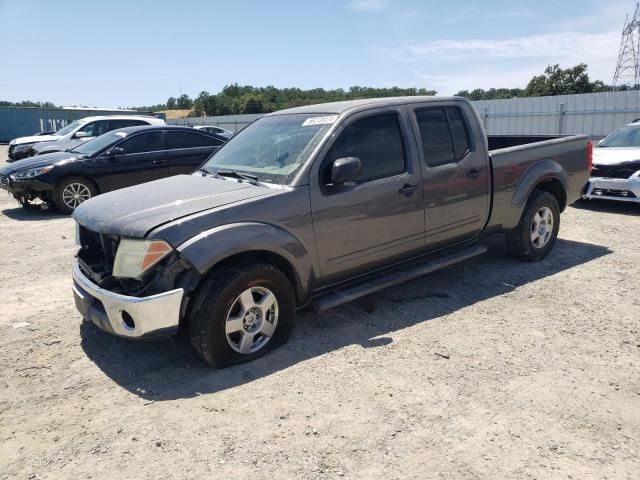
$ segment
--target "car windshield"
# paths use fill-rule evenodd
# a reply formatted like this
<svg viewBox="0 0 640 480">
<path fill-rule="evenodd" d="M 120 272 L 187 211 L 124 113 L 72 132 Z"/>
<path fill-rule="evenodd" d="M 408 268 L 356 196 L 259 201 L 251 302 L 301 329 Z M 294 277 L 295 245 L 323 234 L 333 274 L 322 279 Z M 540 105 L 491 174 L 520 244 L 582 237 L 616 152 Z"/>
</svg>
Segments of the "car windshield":
<svg viewBox="0 0 640 480">
<path fill-rule="evenodd" d="M 113 144 L 127 136 L 127 132 L 114 130 L 88 141 L 87 142 L 76 147 L 71 152 L 89 156 L 95 155 Z"/>
<path fill-rule="evenodd" d="M 83 124 L 85 122 L 75 121 L 67 125 L 55 133 L 55 135 L 62 136 L 63 136 L 71 132 L 75 129 Z"/>
<path fill-rule="evenodd" d="M 640 147 L 640 125 L 627 125 L 615 131 L 605 138 L 597 147 L 625 147 L 629 148 Z"/>
<path fill-rule="evenodd" d="M 229 140 L 221 149 L 209 158 L 203 169 L 211 173 L 229 171 L 248 174 L 257 177 L 259 181 L 284 185 L 290 182 L 293 176 L 320 142 L 331 126 L 338 119 L 338 115 L 306 114 L 284 114 L 263 117 L 248 126 Z"/>
</svg>

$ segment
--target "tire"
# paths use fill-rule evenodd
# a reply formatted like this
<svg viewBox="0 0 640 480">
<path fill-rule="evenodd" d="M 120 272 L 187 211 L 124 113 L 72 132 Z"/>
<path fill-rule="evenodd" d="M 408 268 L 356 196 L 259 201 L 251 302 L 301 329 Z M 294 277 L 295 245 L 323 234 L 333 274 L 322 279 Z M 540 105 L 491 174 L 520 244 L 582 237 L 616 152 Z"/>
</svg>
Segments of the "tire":
<svg viewBox="0 0 640 480">
<path fill-rule="evenodd" d="M 82 177 L 70 177 L 61 181 L 56 187 L 54 195 L 54 202 L 56 206 L 61 212 L 69 214 L 81 203 L 97 195 L 97 190 L 92 182 Z M 74 197 L 77 193 L 78 197 Z"/>
<path fill-rule="evenodd" d="M 510 255 L 521 260 L 533 262 L 542 260 L 552 249 L 556 241 L 560 224 L 560 209 L 556 198 L 548 192 L 535 189 L 527 202 L 518 226 L 513 231 L 506 233 L 506 244 Z M 549 220 L 551 220 L 551 228 L 549 228 Z"/>
<path fill-rule="evenodd" d="M 219 368 L 254 360 L 286 342 L 294 326 L 296 303 L 293 287 L 285 274 L 271 264 L 261 263 L 239 263 L 225 267 L 212 273 L 196 294 L 193 307 L 189 316 L 189 324 L 191 343 L 198 354 L 208 365 Z M 276 299 L 268 309 L 263 310 L 259 307 L 262 301 Z"/>
</svg>

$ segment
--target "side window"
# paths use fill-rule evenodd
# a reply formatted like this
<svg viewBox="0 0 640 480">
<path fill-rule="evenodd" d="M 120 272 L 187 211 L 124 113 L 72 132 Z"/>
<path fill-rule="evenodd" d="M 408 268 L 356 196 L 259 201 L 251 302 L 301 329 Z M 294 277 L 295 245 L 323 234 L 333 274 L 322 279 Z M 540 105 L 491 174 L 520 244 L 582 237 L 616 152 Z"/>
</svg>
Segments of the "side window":
<svg viewBox="0 0 640 480">
<path fill-rule="evenodd" d="M 166 133 L 167 149 L 175 149 L 190 148 L 212 146 L 219 146 L 222 142 L 212 137 L 195 133 L 180 131 L 169 131 Z"/>
<path fill-rule="evenodd" d="M 468 129 L 460 108 L 454 107 L 447 107 L 446 112 L 448 117 L 454 144 L 454 148 L 456 156 L 456 160 L 460 160 L 470 151 L 471 147 L 468 133 Z"/>
<path fill-rule="evenodd" d="M 132 154 L 162 150 L 162 132 L 160 131 L 143 133 L 134 136 L 124 141 L 118 146 L 124 149 L 124 154 Z"/>
<path fill-rule="evenodd" d="M 140 120 L 130 120 L 123 119 L 119 120 L 114 120 L 110 121 L 110 130 L 112 130 L 129 127 L 134 126 L 138 126 L 147 125 L 149 124 L 145 122 Z"/>
<path fill-rule="evenodd" d="M 329 173 L 334 160 L 345 157 L 358 157 L 362 164 L 362 171 L 357 181 L 361 183 L 370 180 L 391 176 L 405 171 L 405 161 L 403 145 L 399 122 L 396 114 L 391 113 L 372 116 L 356 121 L 345 129 L 330 150 L 323 175 L 326 184 L 330 182 Z"/>
<path fill-rule="evenodd" d="M 453 143 L 445 110 L 439 109 L 428 109 L 426 110 L 419 110 L 415 112 L 417 122 L 420 134 L 423 151 L 426 163 L 430 167 L 434 167 L 455 162 L 455 156 Z"/>
<path fill-rule="evenodd" d="M 88 123 L 80 129 L 75 133 L 81 132 L 85 132 L 87 135 L 87 137 L 96 137 L 105 133 L 109 132 L 109 122 L 105 120 L 97 121 Z"/>
</svg>

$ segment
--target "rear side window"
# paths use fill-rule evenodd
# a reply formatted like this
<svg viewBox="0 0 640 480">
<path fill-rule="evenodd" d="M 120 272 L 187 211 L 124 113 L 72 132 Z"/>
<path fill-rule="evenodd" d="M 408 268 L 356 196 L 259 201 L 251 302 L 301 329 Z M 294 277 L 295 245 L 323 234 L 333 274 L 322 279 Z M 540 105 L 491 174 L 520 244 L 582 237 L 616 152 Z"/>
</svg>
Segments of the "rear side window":
<svg viewBox="0 0 640 480">
<path fill-rule="evenodd" d="M 142 133 L 134 136 L 122 142 L 119 146 L 124 149 L 125 154 L 130 154 L 150 152 L 162 150 L 162 134 L 161 130 L 156 132 Z"/>
<path fill-rule="evenodd" d="M 344 130 L 328 154 L 329 160 L 326 164 L 325 171 L 323 176 L 326 184 L 330 181 L 329 174 L 333 161 L 340 158 L 349 157 L 358 157 L 362 164 L 362 171 L 357 181 L 361 183 L 370 180 L 391 176 L 405 171 L 405 159 L 400 126 L 396 114 L 382 114 L 355 121 Z"/>
<path fill-rule="evenodd" d="M 166 134 L 167 149 L 175 149 L 190 148 L 212 146 L 218 146 L 223 143 L 219 140 L 212 137 L 195 133 L 181 131 L 177 132 L 168 131 Z"/>
<path fill-rule="evenodd" d="M 470 151 L 470 143 L 465 120 L 460 109 L 454 107 L 450 107 L 445 109 L 448 117 L 454 144 L 454 148 L 456 156 L 456 161 L 461 159 Z"/>
<path fill-rule="evenodd" d="M 137 126 L 148 125 L 148 123 L 141 120 L 129 120 L 124 119 L 120 120 L 112 120 L 110 123 L 110 129 L 112 130 L 129 127 L 133 126 Z"/>
<path fill-rule="evenodd" d="M 460 109 L 456 107 L 448 107 L 444 109 L 437 109 L 418 110 L 415 114 L 420 134 L 423 151 L 426 163 L 430 168 L 461 160 L 471 150 L 471 145 L 466 122 Z"/>
<path fill-rule="evenodd" d="M 433 167 L 450 163 L 455 162 L 455 156 L 452 139 L 447 118 L 443 109 L 429 109 L 416 112 L 416 119 L 418 124 L 425 161 L 428 166 Z"/>
</svg>

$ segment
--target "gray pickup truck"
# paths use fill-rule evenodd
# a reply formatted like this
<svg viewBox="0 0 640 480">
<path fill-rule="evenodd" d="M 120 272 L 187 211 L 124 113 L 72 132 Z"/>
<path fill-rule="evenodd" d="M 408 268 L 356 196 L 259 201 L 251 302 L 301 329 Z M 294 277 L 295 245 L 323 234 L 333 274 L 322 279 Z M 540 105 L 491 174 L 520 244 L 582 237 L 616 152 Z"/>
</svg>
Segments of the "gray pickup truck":
<svg viewBox="0 0 640 480">
<path fill-rule="evenodd" d="M 460 98 L 406 97 L 352 101 L 306 106 L 268 114 L 245 128 L 191 175 L 180 175 L 101 195 L 80 205 L 74 212 L 79 249 L 73 271 L 75 302 L 81 314 L 105 331 L 131 339 L 174 335 L 181 326 L 189 329 L 192 345 L 205 362 L 218 367 L 254 359 L 286 341 L 292 330 L 297 309 L 308 306 L 322 311 L 483 253 L 486 249 L 479 240 L 485 235 L 504 231 L 509 252 L 526 261 L 539 261 L 554 247 L 562 209 L 582 195 L 591 167 L 591 144 L 584 135 L 518 144 L 538 140 L 530 138 L 486 137 L 482 123 L 470 103 Z M 491 143 L 504 147 L 493 151 Z"/>
</svg>

